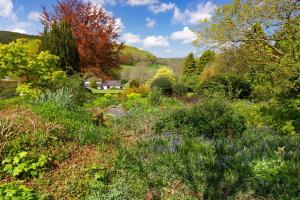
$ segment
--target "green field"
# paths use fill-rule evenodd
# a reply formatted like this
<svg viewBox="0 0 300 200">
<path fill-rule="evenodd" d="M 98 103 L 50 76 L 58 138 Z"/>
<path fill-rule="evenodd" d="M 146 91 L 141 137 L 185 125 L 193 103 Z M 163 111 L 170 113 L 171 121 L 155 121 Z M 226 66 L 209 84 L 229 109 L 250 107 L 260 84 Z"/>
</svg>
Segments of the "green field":
<svg viewBox="0 0 300 200">
<path fill-rule="evenodd" d="M 144 63 L 139 63 L 135 65 L 123 65 L 122 64 L 120 73 L 121 75 L 121 79 L 128 80 L 138 80 L 141 82 L 145 82 L 150 79 L 153 78 L 156 72 L 160 67 L 167 66 L 171 68 L 179 79 L 180 79 L 182 72 L 182 59 L 158 59 L 159 64 L 153 65 L 147 65 Z"/>
</svg>

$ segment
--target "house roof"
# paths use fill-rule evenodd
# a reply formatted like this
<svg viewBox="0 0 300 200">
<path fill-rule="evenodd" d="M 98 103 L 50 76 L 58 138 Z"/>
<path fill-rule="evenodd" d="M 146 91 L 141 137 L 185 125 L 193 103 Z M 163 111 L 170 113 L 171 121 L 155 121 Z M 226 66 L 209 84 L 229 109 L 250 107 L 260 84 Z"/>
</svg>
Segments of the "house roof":
<svg viewBox="0 0 300 200">
<path fill-rule="evenodd" d="M 101 85 L 104 86 L 121 86 L 121 81 L 119 80 L 110 80 L 112 81 L 107 81 L 102 83 Z"/>
</svg>

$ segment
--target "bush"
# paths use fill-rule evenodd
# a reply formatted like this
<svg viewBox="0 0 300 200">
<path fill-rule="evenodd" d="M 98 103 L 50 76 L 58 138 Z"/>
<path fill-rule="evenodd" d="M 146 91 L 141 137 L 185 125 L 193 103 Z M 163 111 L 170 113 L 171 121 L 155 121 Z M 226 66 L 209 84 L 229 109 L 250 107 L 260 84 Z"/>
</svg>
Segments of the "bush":
<svg viewBox="0 0 300 200">
<path fill-rule="evenodd" d="M 148 105 L 148 103 L 147 98 L 142 98 L 142 95 L 140 94 L 134 93 L 130 93 L 130 95 L 129 93 L 123 101 L 122 104 L 123 108 L 127 109 L 128 110 L 129 110 L 135 107 L 139 107 L 144 105 Z"/>
<path fill-rule="evenodd" d="M 203 82 L 200 87 L 198 92 L 204 94 L 208 92 L 214 92 L 212 93 L 223 91 L 227 96 L 240 98 L 241 99 L 249 98 L 250 95 L 252 90 L 250 85 L 247 81 L 236 75 L 230 74 L 219 74 L 214 76 L 206 81 Z"/>
<path fill-rule="evenodd" d="M 188 92 L 188 88 L 183 84 L 179 84 L 181 83 L 174 85 L 173 87 L 173 91 L 175 95 L 183 95 L 187 93 Z"/>
<path fill-rule="evenodd" d="M 150 91 L 149 88 L 147 88 L 143 86 L 138 86 L 140 87 L 127 88 L 122 94 L 122 96 L 126 97 L 127 96 L 132 93 L 140 94 L 143 97 L 147 97 Z"/>
<path fill-rule="evenodd" d="M 132 88 L 138 88 L 140 84 L 137 80 L 133 80 L 129 83 L 129 87 Z"/>
<path fill-rule="evenodd" d="M 96 88 L 97 90 L 97 84 L 95 79 L 91 79 L 90 82 L 90 87 L 92 88 Z"/>
<path fill-rule="evenodd" d="M 70 108 L 74 106 L 74 104 L 72 101 L 72 93 L 71 89 L 65 88 L 63 88 L 53 92 L 49 90 L 48 90 L 38 98 L 35 102 L 38 103 L 51 103 L 57 106 L 66 108 Z"/>
<path fill-rule="evenodd" d="M 3 172 L 8 174 L 14 177 L 16 177 L 24 179 L 38 176 L 42 169 L 45 168 L 49 160 L 45 155 L 41 155 L 37 160 L 37 158 L 33 158 L 29 156 L 28 152 L 21 152 L 16 155 L 16 156 L 8 158 L 2 161 L 3 168 Z"/>
<path fill-rule="evenodd" d="M 174 72 L 171 68 L 166 67 L 162 67 L 158 69 L 154 77 L 154 80 L 160 78 L 165 78 L 169 80 L 172 84 L 174 84 L 176 80 L 176 76 Z"/>
<path fill-rule="evenodd" d="M 156 88 L 160 89 L 160 90 L 163 95 L 170 96 L 172 93 L 172 85 L 171 81 L 168 78 L 162 77 L 155 79 L 154 80 L 151 85 L 152 90 L 153 89 Z"/>
<path fill-rule="evenodd" d="M 246 128 L 244 118 L 240 115 L 234 111 L 234 110 L 229 104 L 224 101 L 220 99 L 216 99 L 212 100 L 207 100 L 200 103 L 196 105 L 189 109 L 181 109 L 174 112 L 170 115 L 164 118 L 156 124 L 155 129 L 157 133 L 171 132 L 177 134 L 182 134 L 192 136 L 198 136 L 203 135 L 212 138 L 223 136 L 237 136 L 241 135 Z"/>
<path fill-rule="evenodd" d="M 30 189 L 23 185 L 18 185 L 14 183 L 7 183 L 3 184 L 0 184 L 0 199 L 10 200 L 14 199 L 15 200 L 24 200 L 22 199 L 30 200 L 34 200 L 38 199 L 36 194 L 35 194 L 33 190 Z"/>
<path fill-rule="evenodd" d="M 152 93 L 151 91 L 149 98 L 150 104 L 155 105 L 159 105 L 161 102 L 161 92 L 159 88 L 155 87 L 152 89 Z"/>
</svg>

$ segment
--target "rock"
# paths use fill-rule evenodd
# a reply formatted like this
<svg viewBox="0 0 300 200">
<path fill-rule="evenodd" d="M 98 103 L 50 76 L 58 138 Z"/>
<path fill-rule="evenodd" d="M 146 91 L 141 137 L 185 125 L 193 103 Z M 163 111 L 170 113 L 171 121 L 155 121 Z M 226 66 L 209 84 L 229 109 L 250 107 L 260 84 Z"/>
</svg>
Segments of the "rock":
<svg viewBox="0 0 300 200">
<path fill-rule="evenodd" d="M 122 117 L 127 113 L 121 108 L 117 107 L 111 107 L 105 112 L 108 114 L 112 116 L 117 118 Z"/>
</svg>

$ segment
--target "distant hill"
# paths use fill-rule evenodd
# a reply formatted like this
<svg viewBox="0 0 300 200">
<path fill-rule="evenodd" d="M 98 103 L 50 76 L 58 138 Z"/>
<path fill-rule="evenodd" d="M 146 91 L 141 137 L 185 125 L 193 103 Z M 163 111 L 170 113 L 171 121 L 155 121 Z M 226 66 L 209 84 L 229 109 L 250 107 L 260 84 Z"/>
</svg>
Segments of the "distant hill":
<svg viewBox="0 0 300 200">
<path fill-rule="evenodd" d="M 147 61 L 149 57 L 150 56 L 155 57 L 154 55 L 149 52 L 148 52 L 144 50 L 138 49 L 138 48 L 126 45 L 125 45 L 124 49 L 122 51 L 123 54 L 126 55 L 131 54 L 133 57 L 133 59 L 141 61 Z"/>
<path fill-rule="evenodd" d="M 4 31 L 0 31 L 0 43 L 5 44 L 7 44 L 20 38 L 31 39 L 36 39 L 40 37 L 38 36 L 37 36 L 25 34 L 18 33 L 14 32 Z"/>
</svg>

